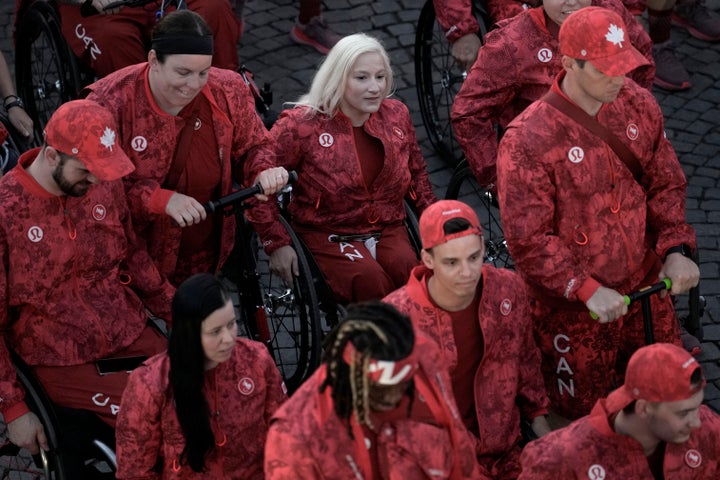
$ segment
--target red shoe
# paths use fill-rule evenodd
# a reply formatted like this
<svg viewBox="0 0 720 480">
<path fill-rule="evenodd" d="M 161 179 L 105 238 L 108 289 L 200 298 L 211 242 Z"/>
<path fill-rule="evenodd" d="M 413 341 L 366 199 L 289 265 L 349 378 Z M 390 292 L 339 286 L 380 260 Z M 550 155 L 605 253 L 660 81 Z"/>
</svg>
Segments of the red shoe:
<svg viewBox="0 0 720 480">
<path fill-rule="evenodd" d="M 295 25 L 290 32 L 291 39 L 296 43 L 313 47 L 319 52 L 326 55 L 332 47 L 340 40 L 341 36 L 329 28 L 323 17 L 317 16 L 312 18 L 307 24 L 303 25 L 296 21 Z"/>
</svg>

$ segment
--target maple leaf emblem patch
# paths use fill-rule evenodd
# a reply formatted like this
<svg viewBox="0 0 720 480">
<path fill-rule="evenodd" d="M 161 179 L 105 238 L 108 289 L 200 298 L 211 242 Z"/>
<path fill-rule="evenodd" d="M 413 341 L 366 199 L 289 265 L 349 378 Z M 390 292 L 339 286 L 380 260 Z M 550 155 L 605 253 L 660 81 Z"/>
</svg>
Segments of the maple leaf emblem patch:
<svg viewBox="0 0 720 480">
<path fill-rule="evenodd" d="M 107 148 L 112 151 L 115 141 L 116 135 L 114 131 L 108 127 L 106 127 L 100 139 L 101 144 Z"/>
<path fill-rule="evenodd" d="M 608 41 L 614 44 L 619 46 L 621 48 L 623 47 L 622 43 L 624 42 L 624 33 L 623 29 L 613 24 L 610 24 L 608 32 L 605 37 Z"/>
</svg>

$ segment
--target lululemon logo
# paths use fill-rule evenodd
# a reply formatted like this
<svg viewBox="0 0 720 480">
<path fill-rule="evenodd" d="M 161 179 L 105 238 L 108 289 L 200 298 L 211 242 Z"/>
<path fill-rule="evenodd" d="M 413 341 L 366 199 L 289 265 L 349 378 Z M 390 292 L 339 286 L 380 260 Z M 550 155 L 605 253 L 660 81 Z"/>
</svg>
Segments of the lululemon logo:
<svg viewBox="0 0 720 480">
<path fill-rule="evenodd" d="M 44 233 L 42 229 L 37 226 L 33 226 L 28 229 L 27 235 L 29 240 L 35 243 L 39 242 L 43 239 Z"/>
<path fill-rule="evenodd" d="M 542 48 L 537 52 L 537 57 L 540 62 L 547 63 L 551 61 L 553 57 L 553 55 L 552 51 L 548 48 Z"/>
<path fill-rule="evenodd" d="M 93 218 L 98 221 L 101 221 L 105 219 L 107 212 L 106 207 L 103 207 L 105 206 L 101 204 L 97 204 L 93 207 L 92 214 Z"/>
<path fill-rule="evenodd" d="M 147 141 L 145 137 L 141 136 L 137 136 L 132 139 L 131 144 L 131 148 L 136 151 L 140 152 L 144 151 L 147 147 Z"/>
<path fill-rule="evenodd" d="M 326 132 L 319 135 L 319 144 L 323 147 L 327 148 L 331 147 L 334 143 L 334 139 L 332 135 Z"/>
<path fill-rule="evenodd" d="M 202 122 L 200 118 L 196 118 L 194 125 L 194 129 L 195 131 L 199 130 L 202 126 Z"/>
<path fill-rule="evenodd" d="M 404 132 L 399 128 L 395 126 L 392 129 L 394 134 L 400 139 L 404 139 Z"/>
<path fill-rule="evenodd" d="M 500 307 L 500 311 L 503 316 L 505 316 L 509 315 L 512 309 L 512 303 L 509 298 L 505 298 L 501 303 Z"/>
<path fill-rule="evenodd" d="M 627 137 L 631 140 L 635 140 L 638 138 L 639 134 L 639 129 L 637 125 L 633 123 L 629 123 L 626 129 L 626 133 Z"/>
<path fill-rule="evenodd" d="M 689 449 L 686 453 L 684 458 L 687 465 L 692 468 L 697 468 L 701 466 L 702 462 L 702 456 L 699 451 L 693 449 Z"/>
<path fill-rule="evenodd" d="M 606 472 L 603 466 L 597 464 L 593 464 L 588 470 L 587 475 L 590 480 L 604 480 L 606 477 Z"/>
<path fill-rule="evenodd" d="M 573 163 L 580 163 L 584 158 L 584 150 L 580 147 L 575 146 L 570 149 L 568 153 L 568 159 Z"/>
<path fill-rule="evenodd" d="M 254 390 L 255 386 L 253 380 L 247 377 L 243 377 L 238 383 L 238 389 L 241 394 L 246 395 L 250 395 Z"/>
</svg>

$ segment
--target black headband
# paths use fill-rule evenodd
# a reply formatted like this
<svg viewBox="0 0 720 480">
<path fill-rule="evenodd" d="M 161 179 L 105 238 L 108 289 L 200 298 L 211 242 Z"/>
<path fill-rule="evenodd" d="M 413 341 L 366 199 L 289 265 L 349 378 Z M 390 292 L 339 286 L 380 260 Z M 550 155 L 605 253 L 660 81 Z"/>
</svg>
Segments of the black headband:
<svg viewBox="0 0 720 480">
<path fill-rule="evenodd" d="M 213 55 L 213 35 L 198 36 L 178 35 L 161 35 L 156 37 L 152 41 L 151 47 L 158 55 L 189 54 Z"/>
</svg>

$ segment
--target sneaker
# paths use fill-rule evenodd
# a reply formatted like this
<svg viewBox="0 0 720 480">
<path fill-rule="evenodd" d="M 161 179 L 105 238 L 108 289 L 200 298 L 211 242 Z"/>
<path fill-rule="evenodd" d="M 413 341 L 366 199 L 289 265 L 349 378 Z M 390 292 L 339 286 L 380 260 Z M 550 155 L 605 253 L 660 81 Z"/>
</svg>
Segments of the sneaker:
<svg viewBox="0 0 720 480">
<path fill-rule="evenodd" d="M 669 41 L 657 44 L 653 44 L 652 53 L 656 66 L 656 72 L 654 82 L 655 85 L 661 88 L 674 91 L 684 90 L 690 88 L 690 80 L 689 75 L 675 54 L 674 45 Z"/>
<path fill-rule="evenodd" d="M 319 52 L 326 55 L 332 47 L 341 39 L 340 35 L 331 30 L 323 18 L 319 16 L 314 16 L 306 25 L 300 24 L 297 20 L 290 33 L 291 39 L 296 43 L 313 47 Z"/>
<path fill-rule="evenodd" d="M 682 4 L 678 1 L 672 16 L 672 20 L 678 25 L 686 29 L 694 37 L 709 42 L 720 41 L 720 14 L 709 9 L 703 4 L 702 0 L 697 0 Z"/>
<path fill-rule="evenodd" d="M 699 355 L 702 351 L 702 347 L 701 343 L 698 338 L 692 335 L 686 330 L 684 326 L 680 325 L 680 335 L 682 344 L 685 350 L 694 356 Z"/>
</svg>

